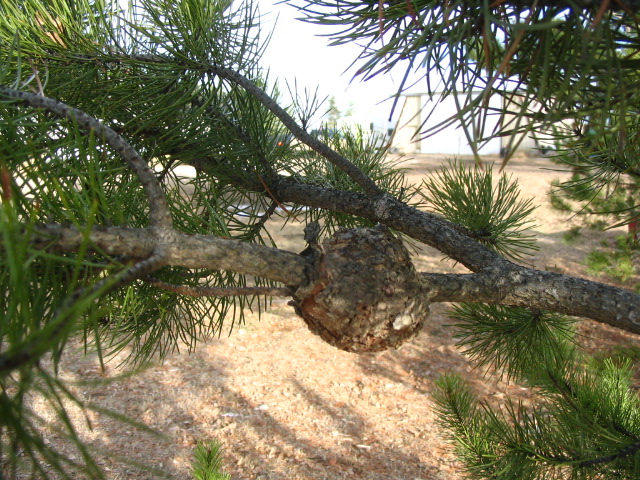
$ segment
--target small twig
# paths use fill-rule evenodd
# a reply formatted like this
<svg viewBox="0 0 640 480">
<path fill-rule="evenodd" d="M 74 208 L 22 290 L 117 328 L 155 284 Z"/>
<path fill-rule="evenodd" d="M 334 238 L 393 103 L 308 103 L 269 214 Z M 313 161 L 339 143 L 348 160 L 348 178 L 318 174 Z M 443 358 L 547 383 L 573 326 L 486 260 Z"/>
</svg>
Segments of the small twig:
<svg viewBox="0 0 640 480">
<path fill-rule="evenodd" d="M 624 457 L 635 454 L 640 448 L 640 442 L 636 442 L 617 452 L 613 454 L 601 457 L 588 460 L 583 460 L 578 462 L 577 464 L 582 467 L 587 467 L 596 465 L 604 463 L 608 463 L 618 459 Z"/>
<path fill-rule="evenodd" d="M 44 96 L 44 89 L 39 75 L 39 71 L 36 65 L 34 64 L 32 59 L 29 59 L 29 63 L 31 67 L 33 72 L 33 76 L 32 77 L 36 82 L 38 89 L 37 88 L 37 93 L 42 96 Z"/>
<path fill-rule="evenodd" d="M 414 24 L 418 30 L 423 30 L 423 27 L 420 25 L 416 10 L 412 3 L 411 4 L 412 0 L 405 0 L 406 4 L 407 10 Z"/>
<path fill-rule="evenodd" d="M 152 277 L 147 277 L 145 281 L 161 289 L 183 295 L 195 297 L 218 296 L 255 295 L 278 296 L 282 296 L 286 297 L 291 296 L 291 290 L 285 287 L 216 287 L 194 286 L 178 285 L 165 282 Z"/>
<path fill-rule="evenodd" d="M 163 183 L 165 178 L 173 166 L 177 161 L 177 159 L 172 157 L 164 167 L 162 171 L 158 177 L 158 181 L 161 185 Z"/>
<path fill-rule="evenodd" d="M 7 202 L 11 199 L 12 195 L 12 188 L 14 184 L 12 180 L 11 176 L 4 162 L 0 166 L 0 197 L 3 202 Z"/>
<path fill-rule="evenodd" d="M 252 234 L 257 234 L 271 217 L 275 211 L 279 204 L 276 200 L 272 200 L 272 201 L 268 208 L 265 212 L 256 223 L 252 225 L 251 230 Z"/>
<path fill-rule="evenodd" d="M 265 246 L 236 240 L 202 235 L 191 235 L 175 232 L 161 239 L 154 228 L 93 227 L 86 237 L 83 230 L 72 226 L 53 224 L 40 224 L 33 227 L 29 234 L 30 245 L 34 248 L 51 251 L 76 252 L 84 243 L 88 242 L 89 248 L 104 255 L 126 257 L 132 259 L 144 259 L 150 256 L 160 248 L 166 249 L 166 265 L 178 266 L 188 268 L 204 268 L 214 270 L 228 270 L 243 274 L 270 279 L 286 285 L 299 286 L 305 281 L 310 264 L 307 260 L 294 253 Z M 2 248 L 2 240 L 0 236 L 0 253 Z"/>
<path fill-rule="evenodd" d="M 272 200 L 281 208 L 286 212 L 288 216 L 291 216 L 291 212 L 281 203 L 279 202 L 271 191 L 266 183 L 263 178 L 259 175 L 258 174 L 258 178 Z"/>
<path fill-rule="evenodd" d="M 593 30 L 600 23 L 603 17 L 606 10 L 608 9 L 610 1 L 608 0 L 603 0 L 590 26 Z"/>
</svg>

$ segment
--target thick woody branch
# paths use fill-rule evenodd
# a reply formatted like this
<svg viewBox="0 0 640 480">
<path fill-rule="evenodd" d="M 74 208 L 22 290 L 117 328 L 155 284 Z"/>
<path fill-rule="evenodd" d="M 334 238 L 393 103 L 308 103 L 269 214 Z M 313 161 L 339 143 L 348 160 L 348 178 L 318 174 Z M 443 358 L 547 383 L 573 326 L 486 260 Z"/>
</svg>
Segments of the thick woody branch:
<svg viewBox="0 0 640 480">
<path fill-rule="evenodd" d="M 422 273 L 421 276 L 432 302 L 476 302 L 526 307 L 593 319 L 636 334 L 640 334 L 640 295 L 629 291 L 600 283 L 560 274 L 514 266 L 514 268 L 489 270 L 483 273 L 462 275 Z"/>
<path fill-rule="evenodd" d="M 115 227 L 94 227 L 88 235 L 88 242 L 94 250 L 109 255 L 126 257 L 136 259 L 148 258 L 158 248 L 163 249 L 165 265 L 231 271 L 271 279 L 287 285 L 298 286 L 307 280 L 309 262 L 297 254 L 264 246 L 249 244 L 236 240 L 196 235 L 188 235 L 176 232 L 160 241 L 153 230 Z M 35 247 L 49 250 L 75 252 L 86 241 L 84 233 L 74 227 L 54 224 L 56 225 L 40 225 L 35 228 L 30 240 Z"/>
<path fill-rule="evenodd" d="M 149 201 L 151 222 L 154 227 L 170 228 L 172 224 L 170 212 L 162 189 L 155 175 L 141 156 L 116 132 L 85 112 L 69 106 L 59 101 L 31 93 L 15 90 L 0 86 L 0 99 L 12 99 L 21 104 L 32 108 L 45 110 L 59 117 L 74 121 L 85 131 L 94 131 L 97 138 L 103 140 L 117 152 L 138 177 Z"/>
<path fill-rule="evenodd" d="M 424 274 L 426 287 L 431 290 L 430 297 L 433 302 L 457 302 L 461 301 L 493 303 L 505 305 L 524 306 L 594 319 L 634 333 L 640 333 L 640 295 L 614 287 L 569 276 L 530 269 L 513 264 L 467 236 L 452 224 L 432 214 L 420 211 L 387 196 L 380 196 L 372 199 L 360 194 L 333 190 L 321 187 L 297 183 L 287 179 L 281 179 L 274 190 L 280 200 L 343 212 L 376 221 L 432 246 L 478 273 L 469 275 L 448 275 Z"/>
<path fill-rule="evenodd" d="M 436 248 L 473 271 L 478 271 L 491 267 L 512 265 L 508 261 L 464 234 L 453 224 L 433 214 L 418 210 L 387 195 L 380 195 L 374 198 L 361 194 L 336 190 L 329 188 L 295 182 L 282 176 L 271 185 L 271 189 L 281 203 L 288 202 L 350 214 L 378 222 Z"/>
<path fill-rule="evenodd" d="M 640 335 L 640 295 L 618 288 L 570 276 L 526 268 L 502 260 L 478 273 L 464 275 L 423 273 L 421 277 L 431 302 L 478 302 L 527 307 L 590 318 Z M 313 276 L 312 263 L 304 257 L 293 253 L 234 240 L 177 233 L 169 240 L 165 239 L 159 247 L 157 238 L 150 229 L 130 229 L 115 227 L 95 227 L 87 238 L 92 248 L 105 254 L 129 257 L 136 259 L 146 258 L 160 248 L 163 253 L 163 265 L 227 270 L 271 279 L 293 287 L 305 286 Z M 37 248 L 62 251 L 76 251 L 86 240 L 82 232 L 73 227 L 58 225 L 42 225 L 35 228 L 31 238 L 32 245 Z M 179 291 L 172 287 L 177 293 L 192 294 L 199 292 Z M 212 291 L 199 294 L 221 294 Z"/>
</svg>

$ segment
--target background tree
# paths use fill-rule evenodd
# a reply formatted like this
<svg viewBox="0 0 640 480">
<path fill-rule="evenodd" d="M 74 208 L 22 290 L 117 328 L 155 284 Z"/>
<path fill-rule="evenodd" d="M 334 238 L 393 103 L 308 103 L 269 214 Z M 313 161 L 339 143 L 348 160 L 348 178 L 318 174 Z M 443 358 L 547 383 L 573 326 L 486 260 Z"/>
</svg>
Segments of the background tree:
<svg viewBox="0 0 640 480">
<path fill-rule="evenodd" d="M 331 96 L 328 100 L 328 107 L 327 118 L 329 125 L 335 128 L 343 114 L 343 113 L 338 107 L 335 97 Z"/>
<path fill-rule="evenodd" d="M 116 1 L 23 0 L 0 5 L 0 152 L 3 318 L 0 328 L 0 427 L 3 467 L 9 476 L 26 467 L 43 476 L 51 469 L 64 476 L 101 474 L 68 418 L 64 400 L 78 401 L 57 376 L 39 365 L 43 355 L 59 360 L 70 336 L 79 336 L 105 360 L 128 346 L 132 366 L 167 353 L 183 342 L 191 345 L 241 320 L 244 307 L 263 308 L 262 296 L 287 295 L 310 329 L 335 346 L 352 352 L 375 351 L 399 345 L 417 334 L 428 317 L 430 302 L 464 302 L 455 311 L 462 343 L 473 357 L 539 389 L 541 404 L 529 409 L 513 403 L 502 413 L 483 409 L 455 376 L 441 379 L 441 418 L 453 429 L 469 474 L 482 478 L 638 478 L 640 466 L 640 405 L 629 383 L 629 366 L 590 363 L 572 340 L 571 321 L 559 314 L 587 317 L 639 334 L 640 296 L 622 289 L 521 265 L 535 245 L 527 229 L 532 207 L 503 176 L 494 183 L 490 169 L 469 169 L 456 162 L 418 187 L 406 184 L 401 170 L 357 130 L 319 139 L 306 132 L 318 101 L 298 95 L 286 106 L 260 60 L 263 47 L 257 12 L 251 2 L 239 4 L 225 0 L 139 1 L 122 10 Z M 623 155 L 633 137 L 635 77 L 627 74 L 637 61 L 620 55 L 621 48 L 637 51 L 635 4 L 578 2 L 318 2 L 300 5 L 310 20 L 344 26 L 334 42 L 364 41 L 362 75 L 373 76 L 405 61 L 409 72 L 420 64 L 426 74 L 440 73 L 450 94 L 484 81 L 485 94 L 467 100 L 453 120 L 461 120 L 476 146 L 483 118 L 491 114 L 483 100 L 492 93 L 519 99 L 517 121 L 502 134 L 514 134 L 603 111 L 618 122 L 599 122 L 599 135 L 616 135 L 626 171 L 634 172 L 636 157 Z M 39 431 L 44 421 L 28 402 L 32 393 L 42 394 L 59 417 L 58 426 L 81 451 L 81 460 L 67 458 L 46 445 Z M 416 272 L 402 237 L 427 243 L 469 269 L 467 275 Z M 303 222 L 309 247 L 300 254 L 278 250 L 268 234 L 269 220 L 276 214 Z M 195 179 L 179 178 L 175 166 L 195 166 Z M 622 167 L 608 158 L 597 167 L 614 173 Z M 290 131 L 298 142 L 278 144 Z"/>
</svg>

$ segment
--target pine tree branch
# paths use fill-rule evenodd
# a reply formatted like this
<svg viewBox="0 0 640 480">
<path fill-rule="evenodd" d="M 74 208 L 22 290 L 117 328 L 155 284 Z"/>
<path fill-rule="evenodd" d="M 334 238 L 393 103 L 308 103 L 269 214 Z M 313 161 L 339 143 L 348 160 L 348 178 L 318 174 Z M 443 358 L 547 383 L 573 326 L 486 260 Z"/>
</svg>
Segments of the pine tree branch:
<svg viewBox="0 0 640 480">
<path fill-rule="evenodd" d="M 421 274 L 431 302 L 479 302 L 533 308 L 593 319 L 636 334 L 640 334 L 640 295 L 615 287 L 574 277 L 522 267 L 509 262 L 496 255 L 499 260 L 492 267 L 475 274 Z M 165 252 L 164 263 L 168 265 L 232 271 L 275 280 L 292 287 L 304 286 L 312 276 L 310 261 L 302 256 L 289 252 L 234 240 L 177 233 L 170 239 L 160 242 L 150 229 L 131 229 L 116 227 L 95 227 L 88 238 L 92 248 L 105 254 L 144 259 L 160 246 Z M 40 225 L 34 229 L 31 239 L 33 247 L 56 251 L 76 252 L 85 239 L 82 233 L 74 227 L 58 225 Z"/>
<path fill-rule="evenodd" d="M 472 275 L 445 275 L 425 274 L 426 287 L 435 290 L 431 295 L 432 301 L 470 301 L 529 307 L 588 318 L 609 324 L 621 329 L 640 334 L 640 295 L 618 288 L 569 276 L 527 268 L 512 263 L 467 236 L 452 224 L 432 214 L 418 210 L 387 196 L 382 196 L 372 199 L 357 193 L 337 191 L 313 185 L 300 184 L 289 179 L 281 179 L 274 190 L 281 201 L 328 209 L 358 216 L 379 222 L 436 248 L 478 274 Z"/>
<path fill-rule="evenodd" d="M 211 66 L 206 69 L 211 73 L 234 83 L 242 87 L 275 115 L 297 139 L 311 148 L 348 175 L 369 195 L 377 195 L 382 193 L 379 187 L 365 174 L 349 160 L 331 148 L 308 133 L 276 102 L 252 81 L 234 70 L 225 67 Z"/>
<path fill-rule="evenodd" d="M 248 78 L 233 69 L 219 66 L 195 64 L 192 68 L 203 69 L 208 73 L 230 81 L 241 87 L 255 98 L 278 118 L 297 139 L 315 151 L 349 176 L 369 195 L 378 195 L 384 192 L 373 182 L 374 181 L 348 159 L 311 135 L 297 123 L 293 117 L 262 89 Z M 163 64 L 170 61 L 173 66 L 177 61 L 162 55 L 139 55 L 125 56 L 111 55 L 106 58 L 101 58 L 101 61 L 120 64 L 126 61 L 136 60 L 145 63 L 159 63 Z M 83 56 L 83 61 L 92 61 L 92 56 Z M 18 94 L 22 92 L 12 91 Z M 77 56 L 73 57 L 78 60 Z"/>
<path fill-rule="evenodd" d="M 117 152 L 138 177 L 149 201 L 151 222 L 153 226 L 163 228 L 170 228 L 172 224 L 172 218 L 162 189 L 155 175 L 142 158 L 119 134 L 93 117 L 82 111 L 55 100 L 39 95 L 12 89 L 0 86 L 0 99 L 7 100 L 12 99 L 23 105 L 33 108 L 45 110 L 59 117 L 76 122 L 85 132 L 94 131 L 97 138 L 104 141 Z"/>
<path fill-rule="evenodd" d="M 83 232 L 72 226 L 53 224 L 35 226 L 31 234 L 30 241 L 33 247 L 53 251 L 76 252 L 84 242 L 88 241 L 92 250 L 108 255 L 136 259 L 146 259 L 159 249 L 163 250 L 166 265 L 231 271 L 271 279 L 287 285 L 297 286 L 305 282 L 308 274 L 309 262 L 297 254 L 260 245 L 250 244 L 237 240 L 197 235 L 188 235 L 178 232 L 159 238 L 151 228 L 94 227 L 86 238 Z"/>
<path fill-rule="evenodd" d="M 511 265 L 506 259 L 460 232 L 459 227 L 434 214 L 418 210 L 387 195 L 379 195 L 373 198 L 358 193 L 342 191 L 320 186 L 296 182 L 287 177 L 277 177 L 269 187 L 281 203 L 290 202 L 311 207 L 320 208 L 362 217 L 382 224 L 438 249 L 445 254 L 473 271 L 479 271 L 491 267 Z"/>
<path fill-rule="evenodd" d="M 373 220 L 433 246 L 478 274 L 467 277 L 431 277 L 432 301 L 472 301 L 525 306 L 592 318 L 635 333 L 640 333 L 640 297 L 630 292 L 576 278 L 524 268 L 513 264 L 461 232 L 456 226 L 432 214 L 419 211 L 377 190 L 365 189 L 372 196 L 298 183 L 283 177 L 274 177 L 269 188 L 279 201 L 332 210 Z M 162 232 L 147 229 L 95 228 L 90 235 L 90 241 L 105 253 L 146 259 L 161 248 L 166 264 L 194 268 L 210 268 L 254 275 L 282 282 L 286 285 L 299 286 L 308 278 L 309 263 L 298 255 L 242 242 L 201 236 L 189 236 L 164 228 Z M 163 193 L 154 175 L 139 155 L 116 133 L 89 115 L 48 98 L 0 87 L 0 94 L 34 108 L 43 108 L 61 117 L 74 120 L 85 130 L 93 130 L 120 154 L 140 178 L 151 204 L 153 222 L 158 226 L 169 227 L 171 220 Z M 84 240 L 82 234 L 74 228 L 57 225 L 38 226 L 35 244 L 65 251 L 76 251 Z M 266 104 L 276 104 L 264 92 L 244 77 L 230 70 L 217 68 L 213 72 L 238 83 Z M 365 182 L 356 171 L 351 176 L 364 187 Z M 319 147 L 319 152 L 326 157 L 327 153 Z M 317 145 L 325 145 L 309 136 Z M 285 112 L 276 105 L 276 112 Z M 457 290 L 450 286 L 458 283 Z"/>
<path fill-rule="evenodd" d="M 552 272 L 540 271 L 512 264 L 507 268 L 496 268 L 481 273 L 464 275 L 423 273 L 421 275 L 432 302 L 476 302 L 532 308 L 592 319 L 640 335 L 640 295 L 630 291 L 604 284 Z"/>
<path fill-rule="evenodd" d="M 216 66 L 208 66 L 208 72 L 232 82 L 240 86 L 273 113 L 292 134 L 297 139 L 318 153 L 324 158 L 344 172 L 350 177 L 369 195 L 381 194 L 382 190 L 363 172 L 349 160 L 310 134 L 302 127 L 273 99 L 262 89 L 249 79 L 233 69 Z M 241 138 L 245 137 L 246 142 L 246 135 L 240 135 Z"/>
<path fill-rule="evenodd" d="M 587 467 L 591 466 L 605 463 L 609 463 L 616 460 L 627 456 L 636 454 L 640 449 L 640 441 L 632 444 L 623 449 L 616 453 L 609 455 L 601 457 L 588 460 L 583 460 L 576 463 L 575 461 L 570 463 L 576 464 L 581 467 Z"/>
</svg>

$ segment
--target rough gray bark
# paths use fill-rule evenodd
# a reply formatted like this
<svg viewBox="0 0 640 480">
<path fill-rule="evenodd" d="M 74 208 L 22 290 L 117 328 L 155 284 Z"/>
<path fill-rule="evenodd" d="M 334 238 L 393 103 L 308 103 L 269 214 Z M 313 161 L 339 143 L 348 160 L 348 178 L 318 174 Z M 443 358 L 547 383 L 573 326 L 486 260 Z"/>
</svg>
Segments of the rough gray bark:
<svg viewBox="0 0 640 480">
<path fill-rule="evenodd" d="M 423 273 L 421 275 L 432 302 L 477 302 L 525 307 L 592 319 L 640 335 L 640 296 L 630 291 L 591 281 L 552 272 L 535 270 L 520 266 L 514 266 L 507 269 L 494 269 L 481 273 L 464 275 Z"/>
<path fill-rule="evenodd" d="M 147 258 L 160 247 L 165 253 L 164 259 L 166 265 L 194 268 L 204 268 L 230 271 L 267 278 L 289 285 L 298 286 L 306 281 L 311 264 L 304 257 L 290 252 L 234 240 L 196 235 L 188 235 L 173 231 L 171 235 L 160 238 L 152 228 L 98 227 L 92 227 L 87 239 L 92 250 L 108 255 L 140 260 Z M 86 240 L 83 232 L 72 226 L 52 224 L 36 226 L 31 234 L 30 241 L 34 247 L 54 251 L 76 252 Z"/>
<path fill-rule="evenodd" d="M 593 319 L 640 335 L 640 295 L 616 287 L 556 273 L 536 270 L 517 265 L 498 257 L 498 261 L 476 273 L 462 275 L 421 273 L 421 286 L 410 291 L 424 296 L 428 302 L 480 302 L 533 308 Z M 337 284 L 328 287 L 327 274 L 318 267 L 327 268 L 324 263 L 316 264 L 303 256 L 280 250 L 233 240 L 176 233 L 171 240 L 164 240 L 162 245 L 151 229 L 127 229 L 116 227 L 95 227 L 88 237 L 95 250 L 108 254 L 140 259 L 145 258 L 161 245 L 166 253 L 162 264 L 195 268 L 229 270 L 279 281 L 297 291 L 297 306 L 322 282 L 327 292 L 342 289 L 354 290 L 353 295 L 365 295 L 360 292 L 377 288 L 371 275 L 360 276 L 361 285 L 356 285 L 354 276 L 342 284 L 333 272 L 330 276 Z M 30 240 L 35 248 L 76 252 L 84 240 L 82 233 L 72 226 L 47 225 L 36 228 Z M 379 265 L 385 264 L 390 271 L 395 267 L 380 260 Z M 406 260 L 398 260 L 399 269 Z M 377 262 L 374 254 L 370 261 Z"/>
<path fill-rule="evenodd" d="M 296 182 L 286 177 L 274 178 L 270 189 L 281 203 L 293 203 L 340 212 L 368 219 L 380 223 L 436 248 L 473 271 L 479 271 L 485 268 L 511 264 L 507 260 L 465 235 L 460 228 L 436 215 L 418 210 L 386 194 L 373 197 L 357 193 L 336 190 L 324 187 Z"/>
<path fill-rule="evenodd" d="M 512 263 L 465 235 L 463 231 L 445 220 L 427 212 L 419 211 L 388 196 L 371 198 L 356 193 L 337 191 L 316 186 L 306 185 L 282 178 L 273 190 L 282 202 L 293 202 L 355 215 L 378 222 L 434 247 L 477 273 L 469 275 L 441 274 L 422 274 L 432 302 L 452 302 L 459 301 L 492 303 L 535 308 L 594 319 L 634 333 L 640 333 L 640 295 L 623 289 L 564 275 L 531 269 Z"/>
</svg>

